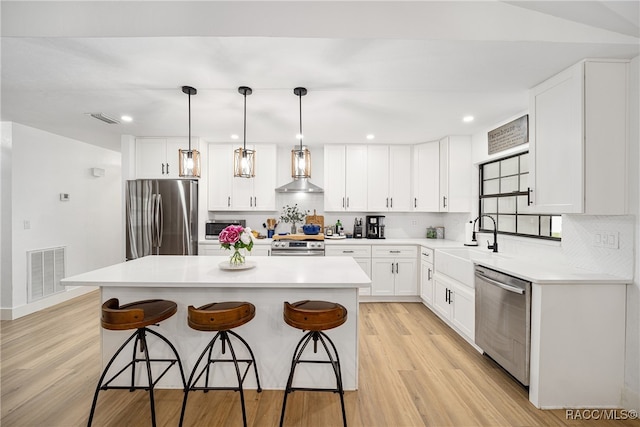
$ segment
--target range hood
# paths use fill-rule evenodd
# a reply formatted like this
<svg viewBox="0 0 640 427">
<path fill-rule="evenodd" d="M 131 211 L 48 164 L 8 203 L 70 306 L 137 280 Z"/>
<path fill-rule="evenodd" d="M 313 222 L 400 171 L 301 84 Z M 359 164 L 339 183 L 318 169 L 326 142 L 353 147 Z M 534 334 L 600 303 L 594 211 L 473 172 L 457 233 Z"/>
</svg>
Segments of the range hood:
<svg viewBox="0 0 640 427">
<path fill-rule="evenodd" d="M 281 193 L 297 192 L 300 193 L 323 193 L 324 191 L 322 188 L 314 184 L 307 178 L 294 178 L 292 181 L 282 186 L 275 189 L 276 192 Z"/>
</svg>

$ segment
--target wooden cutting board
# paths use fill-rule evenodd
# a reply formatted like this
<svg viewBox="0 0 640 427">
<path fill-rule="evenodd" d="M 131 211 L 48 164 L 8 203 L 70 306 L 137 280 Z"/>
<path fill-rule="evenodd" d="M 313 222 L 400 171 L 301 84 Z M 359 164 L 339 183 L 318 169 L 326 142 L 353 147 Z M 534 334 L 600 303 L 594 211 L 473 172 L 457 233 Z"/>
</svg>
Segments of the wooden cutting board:
<svg viewBox="0 0 640 427">
<path fill-rule="evenodd" d="M 309 224 L 316 224 L 320 226 L 322 232 L 324 229 L 324 216 L 316 214 L 316 210 L 314 208 L 314 212 L 313 215 L 307 215 L 306 218 L 306 223 Z"/>
</svg>

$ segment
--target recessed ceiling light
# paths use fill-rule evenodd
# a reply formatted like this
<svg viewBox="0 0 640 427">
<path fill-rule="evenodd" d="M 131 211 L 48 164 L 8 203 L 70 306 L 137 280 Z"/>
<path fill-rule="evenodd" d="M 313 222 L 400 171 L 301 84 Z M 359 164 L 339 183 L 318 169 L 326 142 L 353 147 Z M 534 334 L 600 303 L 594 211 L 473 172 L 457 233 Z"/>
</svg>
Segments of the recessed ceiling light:
<svg viewBox="0 0 640 427">
<path fill-rule="evenodd" d="M 468 123 L 473 121 L 474 119 L 474 117 L 469 115 L 468 116 L 464 116 L 463 118 L 463 122 Z"/>
<path fill-rule="evenodd" d="M 373 140 L 375 137 L 375 135 L 373 134 L 367 134 L 366 137 L 367 140 Z"/>
<path fill-rule="evenodd" d="M 124 122 L 132 122 L 132 117 L 127 115 L 123 115 L 122 117 L 121 115 L 121 120 Z"/>
<path fill-rule="evenodd" d="M 230 137 L 235 140 L 239 138 L 240 137 L 236 134 L 232 134 Z"/>
</svg>

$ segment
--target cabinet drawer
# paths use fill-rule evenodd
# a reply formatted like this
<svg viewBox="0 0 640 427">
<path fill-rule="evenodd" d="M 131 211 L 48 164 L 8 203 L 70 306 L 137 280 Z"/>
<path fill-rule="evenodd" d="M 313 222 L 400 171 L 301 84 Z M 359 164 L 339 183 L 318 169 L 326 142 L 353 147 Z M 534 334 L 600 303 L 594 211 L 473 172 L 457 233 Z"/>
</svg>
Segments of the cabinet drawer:
<svg viewBox="0 0 640 427">
<path fill-rule="evenodd" d="M 433 249 L 431 249 L 424 247 L 420 247 L 421 259 L 426 262 L 433 263 L 434 257 L 434 253 Z"/>
<path fill-rule="evenodd" d="M 325 256 L 341 256 L 364 257 L 371 257 L 371 246 L 367 245 L 325 245 Z"/>
<path fill-rule="evenodd" d="M 373 246 L 372 249 L 373 253 L 373 257 L 380 257 L 403 258 L 413 258 L 417 257 L 417 246 L 411 246 L 407 245 L 405 246 Z"/>
</svg>

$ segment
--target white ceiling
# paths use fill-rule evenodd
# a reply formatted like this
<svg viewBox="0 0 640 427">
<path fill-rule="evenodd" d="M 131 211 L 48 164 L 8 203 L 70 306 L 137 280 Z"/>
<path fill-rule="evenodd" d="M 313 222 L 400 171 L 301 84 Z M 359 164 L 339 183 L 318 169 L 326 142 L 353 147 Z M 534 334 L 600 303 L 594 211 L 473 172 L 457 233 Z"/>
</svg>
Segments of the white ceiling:
<svg viewBox="0 0 640 427">
<path fill-rule="evenodd" d="M 298 98 L 292 93 L 295 86 L 305 86 L 310 92 L 302 99 L 304 142 L 309 145 L 329 143 L 370 143 L 364 137 L 369 133 L 376 134 L 375 143 L 413 143 L 432 140 L 448 134 L 470 134 L 528 109 L 528 88 L 585 57 L 633 58 L 639 54 L 639 1 L 506 2 L 488 1 L 456 2 L 325 2 L 321 1 L 275 2 L 268 1 L 202 2 L 50 2 L 2 1 L 2 42 L 1 118 L 119 151 L 120 135 L 157 136 L 184 136 L 187 132 L 187 96 L 180 91 L 182 85 L 195 86 L 199 93 L 192 98 L 192 133 L 209 141 L 230 141 L 231 133 L 242 135 L 243 97 L 236 91 L 239 85 L 251 86 L 254 94 L 247 98 L 247 141 L 294 145 L 298 126 Z M 90 112 L 100 112 L 116 118 L 128 113 L 135 121 L 111 126 L 85 115 Z M 470 114 L 477 118 L 472 124 L 462 123 L 462 116 Z"/>
</svg>

